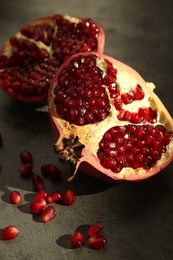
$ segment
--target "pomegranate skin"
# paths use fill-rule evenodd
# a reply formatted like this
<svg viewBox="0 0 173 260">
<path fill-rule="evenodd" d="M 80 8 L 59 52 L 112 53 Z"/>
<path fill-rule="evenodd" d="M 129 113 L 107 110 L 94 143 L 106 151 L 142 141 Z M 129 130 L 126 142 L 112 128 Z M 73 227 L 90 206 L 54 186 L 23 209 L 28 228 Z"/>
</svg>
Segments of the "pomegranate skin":
<svg viewBox="0 0 173 260">
<path fill-rule="evenodd" d="M 18 101 L 25 103 L 33 104 L 40 106 L 47 104 L 47 97 L 52 78 L 54 77 L 56 70 L 68 56 L 88 48 L 102 54 L 104 48 L 105 40 L 105 35 L 103 30 L 100 25 L 88 18 L 81 18 L 72 16 L 65 14 L 61 15 L 57 14 L 54 15 L 45 17 L 32 21 L 21 28 L 17 33 L 4 43 L 0 50 L 0 88 L 9 96 Z M 90 26 L 92 31 L 91 35 L 87 35 L 87 31 L 84 39 L 76 34 L 77 30 L 74 28 L 72 35 L 65 36 L 66 30 L 61 19 L 72 25 L 86 23 L 86 30 L 88 23 L 94 24 L 94 27 Z M 88 43 L 84 42 L 92 37 L 93 29 L 97 35 L 97 37 L 95 37 L 96 45 L 93 49 L 89 42 Z M 61 33 L 63 32 L 63 38 L 66 37 L 65 42 L 61 42 Z M 70 39 L 72 42 L 75 33 L 75 38 L 74 43 L 70 45 Z M 78 49 L 75 49 L 79 42 L 82 46 Z M 58 35 L 58 28 L 63 31 Z M 72 32 L 69 24 L 69 32 Z M 82 41 L 87 45 L 82 45 Z M 84 30 L 81 29 L 81 35 Z M 76 38 L 80 40 L 76 42 Z M 98 32 L 95 28 L 99 30 Z"/>
<path fill-rule="evenodd" d="M 48 108 L 52 127 L 56 140 L 54 147 L 61 160 L 68 161 L 75 164 L 75 170 L 69 178 L 70 181 L 76 173 L 78 169 L 94 177 L 108 181 L 135 181 L 133 182 L 140 181 L 147 179 L 160 171 L 168 165 L 173 159 L 173 141 L 172 137 L 173 127 L 173 121 L 167 110 L 158 97 L 153 91 L 155 87 L 153 83 L 147 83 L 134 69 L 111 57 L 93 52 L 89 53 L 81 53 L 74 55 L 64 62 L 57 72 L 49 90 L 48 103 Z M 126 90 L 131 91 L 128 87 L 134 83 L 140 86 L 145 95 L 144 101 L 141 97 L 136 102 L 128 101 L 128 104 L 123 103 L 123 108 L 129 107 L 135 103 L 139 108 L 147 106 L 147 108 L 151 106 L 157 114 L 157 119 L 153 112 L 153 119 L 149 122 L 132 123 L 127 120 L 117 118 L 120 114 L 120 109 L 115 109 L 117 113 L 111 112 L 103 121 L 90 124 L 78 125 L 69 122 L 63 118 L 58 113 L 54 102 L 55 96 L 55 89 L 59 82 L 58 81 L 59 75 L 75 60 L 82 55 L 86 57 L 93 55 L 99 60 L 97 64 L 100 64 L 100 60 L 106 60 L 113 65 L 117 72 L 117 81 L 120 91 L 124 91 L 123 86 L 128 85 Z M 106 132 L 110 129 L 117 126 L 126 126 L 131 124 L 137 126 L 137 127 L 142 126 L 148 127 L 152 126 L 153 130 L 158 125 L 164 126 L 166 130 L 170 133 L 170 141 L 166 148 L 159 159 L 154 164 L 147 168 L 136 167 L 138 168 L 125 167 L 117 173 L 108 168 L 103 167 L 98 156 L 98 145 Z M 73 156 L 69 155 L 66 142 L 68 140 L 71 146 L 70 146 Z M 124 96 L 124 92 L 120 92 Z M 73 143 L 77 140 L 76 144 Z M 80 149 L 76 149 L 77 146 Z"/>
</svg>

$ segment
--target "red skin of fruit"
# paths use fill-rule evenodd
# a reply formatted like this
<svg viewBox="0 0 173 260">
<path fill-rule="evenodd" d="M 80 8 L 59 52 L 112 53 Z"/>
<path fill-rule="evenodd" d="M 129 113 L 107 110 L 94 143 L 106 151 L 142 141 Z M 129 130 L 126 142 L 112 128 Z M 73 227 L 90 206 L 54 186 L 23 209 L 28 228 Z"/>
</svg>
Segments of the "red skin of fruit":
<svg viewBox="0 0 173 260">
<path fill-rule="evenodd" d="M 21 102 L 35 104 L 41 106 L 47 104 L 47 91 L 40 96 L 36 95 L 35 96 L 27 97 L 20 95 L 16 96 L 16 95 L 11 89 L 10 91 L 8 87 L 2 87 L 0 84 L 0 88 L 8 95 L 17 100 Z M 98 27 L 99 29 L 99 34 L 97 40 L 97 50 L 95 50 L 99 53 L 102 53 L 104 48 L 105 40 L 105 35 L 103 30 L 98 24 L 94 22 Z M 54 22 L 53 21 L 53 16 L 47 16 L 49 17 L 44 17 L 33 21 L 29 23 L 26 25 L 24 26 L 29 26 L 31 27 L 37 25 L 47 24 L 52 26 Z M 11 54 L 10 45 L 10 40 L 9 40 L 7 41 L 6 41 L 0 50 L 0 56 L 8 54 L 9 58 Z M 68 16 L 68 19 L 74 20 L 78 20 L 79 22 L 83 21 L 83 18 Z M 52 58 L 52 56 L 50 52 L 48 58 Z M 64 17 L 66 17 L 66 15 L 61 15 Z M 43 61 L 47 59 L 47 55 L 46 57 Z M 37 45 L 39 41 L 36 41 Z M 48 51 L 47 50 L 46 47 L 44 50 Z M 22 29 L 24 28 L 23 26 Z"/>
<path fill-rule="evenodd" d="M 16 238 L 19 233 L 19 231 L 17 227 L 15 226 L 9 226 L 5 227 L 2 231 L 2 232 L 1 236 L 3 240 L 11 240 Z"/>
<path fill-rule="evenodd" d="M 58 153 L 63 150 L 63 138 L 69 138 L 70 134 L 76 136 L 80 136 L 81 140 L 79 140 L 81 144 L 84 144 L 84 148 L 82 150 L 78 160 L 74 162 L 75 168 L 74 174 L 69 178 L 69 180 L 73 178 L 77 170 L 79 169 L 88 174 L 92 176 L 103 180 L 119 182 L 120 181 L 141 181 L 146 179 L 154 175 L 160 171 L 168 165 L 173 159 L 173 150 L 171 145 L 169 148 L 169 154 L 151 168 L 143 170 L 142 174 L 137 174 L 135 169 L 130 170 L 127 175 L 116 174 L 109 169 L 104 168 L 100 163 L 100 161 L 97 156 L 91 152 L 91 148 L 95 145 L 93 138 L 91 143 L 89 139 L 85 134 L 84 126 L 79 126 L 72 124 L 58 116 L 54 103 L 54 89 L 57 85 L 57 78 L 61 71 L 65 69 L 72 60 L 84 54 L 79 53 L 71 57 L 63 63 L 61 67 L 58 69 L 49 91 L 48 102 L 48 108 L 53 131 L 56 139 L 56 143 L 54 145 L 55 151 Z M 173 121 L 167 110 L 161 101 L 153 91 L 153 86 L 149 85 L 135 70 L 119 61 L 105 55 L 92 52 L 94 53 L 85 54 L 86 55 L 95 55 L 100 58 L 100 57 L 105 59 L 114 64 L 118 72 L 126 78 L 135 78 L 136 82 L 144 89 L 146 89 L 148 96 L 149 94 L 152 98 L 156 111 L 162 111 L 162 119 L 161 123 L 165 126 L 168 131 L 173 132 Z M 95 129 L 89 126 L 90 130 L 89 135 L 94 137 L 97 130 L 97 123 Z M 88 148 L 86 148 L 86 143 L 89 142 Z M 105 126 L 103 123 L 102 130 Z M 121 80 L 125 80 L 122 77 Z M 66 156 L 64 153 L 64 159 Z"/>
</svg>

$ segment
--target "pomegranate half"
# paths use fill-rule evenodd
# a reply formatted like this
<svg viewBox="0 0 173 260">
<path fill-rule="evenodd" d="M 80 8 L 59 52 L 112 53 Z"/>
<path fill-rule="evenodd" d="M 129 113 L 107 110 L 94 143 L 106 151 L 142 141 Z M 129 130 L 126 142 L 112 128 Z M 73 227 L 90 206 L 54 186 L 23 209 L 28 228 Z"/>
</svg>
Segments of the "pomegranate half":
<svg viewBox="0 0 173 260">
<path fill-rule="evenodd" d="M 0 51 L 0 88 L 6 93 L 16 100 L 27 103 L 31 103 L 42 104 L 47 103 L 47 96 L 49 87 L 56 70 L 65 60 L 73 54 L 83 51 L 90 51 L 103 52 L 105 38 L 103 29 L 100 26 L 90 19 L 79 18 L 67 15 L 56 15 L 48 17 L 42 18 L 31 22 L 23 27 L 15 35 L 5 42 Z"/>
<path fill-rule="evenodd" d="M 147 83 L 135 70 L 119 61 L 105 55 L 92 52 L 90 53 L 81 53 L 74 55 L 64 62 L 58 70 L 50 88 L 48 106 L 50 117 L 54 131 L 57 140 L 54 146 L 56 151 L 59 155 L 60 161 L 70 161 L 75 167 L 74 173 L 68 178 L 71 179 L 79 168 L 86 173 L 99 178 L 117 181 L 124 180 L 133 181 L 137 181 L 145 179 L 155 174 L 168 165 L 173 160 L 173 120 L 160 100 L 153 91 L 155 87 L 153 83 Z"/>
</svg>

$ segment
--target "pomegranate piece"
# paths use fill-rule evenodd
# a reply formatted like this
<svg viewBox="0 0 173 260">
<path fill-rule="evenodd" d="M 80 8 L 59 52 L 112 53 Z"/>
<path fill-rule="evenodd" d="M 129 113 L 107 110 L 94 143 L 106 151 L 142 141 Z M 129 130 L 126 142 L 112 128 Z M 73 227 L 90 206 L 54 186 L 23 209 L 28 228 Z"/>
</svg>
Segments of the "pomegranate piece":
<svg viewBox="0 0 173 260">
<path fill-rule="evenodd" d="M 32 164 L 33 160 L 32 155 L 29 151 L 22 151 L 20 154 L 21 161 L 25 164 Z"/>
<path fill-rule="evenodd" d="M 37 214 L 41 212 L 44 208 L 46 204 L 46 203 L 45 199 L 39 199 L 41 200 L 37 200 L 30 203 L 30 211 L 35 214 Z"/>
<path fill-rule="evenodd" d="M 56 216 L 56 212 L 55 208 L 51 206 L 46 206 L 48 207 L 45 207 L 42 213 L 42 221 L 45 223 L 49 222 L 51 220 Z"/>
<path fill-rule="evenodd" d="M 89 236 L 93 236 L 97 234 L 102 230 L 103 226 L 104 225 L 100 222 L 102 221 L 97 221 L 97 222 L 90 226 L 87 230 L 88 237 Z"/>
<path fill-rule="evenodd" d="M 12 191 L 10 194 L 10 199 L 13 204 L 20 204 L 21 200 L 21 194 L 17 191 Z"/>
<path fill-rule="evenodd" d="M 61 194 L 57 191 L 55 192 L 54 192 L 48 195 L 46 199 L 47 203 L 52 203 L 57 202 L 61 200 Z"/>
<path fill-rule="evenodd" d="M 19 231 L 17 227 L 15 226 L 9 226 L 5 227 L 2 231 L 1 236 L 3 240 L 11 240 L 16 238 L 19 233 Z"/>
<path fill-rule="evenodd" d="M 135 70 L 119 61 L 105 55 L 93 52 L 75 54 L 65 61 L 58 70 L 52 82 L 48 98 L 48 108 L 53 130 L 56 137 L 56 141 L 54 146 L 55 150 L 59 155 L 60 160 L 66 162 L 68 161 L 74 165 L 75 170 L 69 180 L 73 178 L 78 168 L 90 175 L 106 180 L 117 181 L 138 181 L 146 179 L 156 174 L 170 163 L 173 158 L 173 122 L 172 118 L 161 101 L 154 92 L 154 84 L 146 82 Z"/>
<path fill-rule="evenodd" d="M 101 249 L 105 247 L 107 243 L 107 242 L 106 238 L 102 235 L 101 234 L 98 234 L 94 235 L 90 237 L 89 237 L 88 241 L 90 246 L 96 249 Z"/>
<path fill-rule="evenodd" d="M 42 199 L 47 199 L 47 195 L 48 195 L 46 191 L 42 189 L 41 190 L 40 189 L 36 195 L 35 194 L 34 201 L 38 201 Z"/>
<path fill-rule="evenodd" d="M 36 190 L 38 191 L 44 189 L 44 180 L 38 175 L 34 175 L 32 178 L 33 185 Z"/>
<path fill-rule="evenodd" d="M 33 165 L 28 163 L 26 164 L 21 165 L 19 171 L 21 176 L 28 176 L 33 174 L 32 168 L 33 170 Z"/>
<path fill-rule="evenodd" d="M 26 25 L 6 42 L 5 42 L 0 51 L 0 88 L 7 94 L 13 98 L 22 102 L 31 103 L 35 103 L 41 105 L 47 103 L 47 96 L 49 87 L 57 69 L 67 58 L 76 53 L 90 51 L 103 52 L 105 36 L 102 28 L 96 23 L 90 19 L 79 18 L 67 15 L 56 15 L 36 20 Z"/>
<path fill-rule="evenodd" d="M 81 248 L 82 247 L 84 243 L 84 239 L 83 235 L 79 232 L 74 232 L 76 233 L 73 233 L 70 239 L 71 243 L 74 248 Z"/>
<path fill-rule="evenodd" d="M 55 165 L 51 164 L 45 164 L 41 166 L 41 170 L 42 174 L 46 176 L 50 176 L 52 179 L 53 180 L 60 180 L 61 178 L 61 172 Z"/>
<path fill-rule="evenodd" d="M 65 192 L 62 197 L 63 206 L 64 205 L 69 206 L 73 204 L 74 204 L 74 203 L 76 199 L 75 194 L 72 190 L 69 190 L 65 191 Z"/>
</svg>

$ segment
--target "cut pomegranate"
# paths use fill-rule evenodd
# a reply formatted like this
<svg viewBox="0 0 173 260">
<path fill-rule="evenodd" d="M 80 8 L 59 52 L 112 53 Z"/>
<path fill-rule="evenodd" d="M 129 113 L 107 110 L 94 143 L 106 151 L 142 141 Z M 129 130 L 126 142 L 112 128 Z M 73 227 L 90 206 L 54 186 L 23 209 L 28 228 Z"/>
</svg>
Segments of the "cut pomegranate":
<svg viewBox="0 0 173 260">
<path fill-rule="evenodd" d="M 30 211 L 35 214 L 37 214 L 43 210 L 46 204 L 46 203 L 45 199 L 39 199 L 41 200 L 37 200 L 30 203 Z"/>
<path fill-rule="evenodd" d="M 68 190 L 63 194 L 62 199 L 63 204 L 68 206 L 73 204 L 75 202 L 76 198 L 74 192 L 72 190 Z"/>
<path fill-rule="evenodd" d="M 138 73 L 128 66 L 119 61 L 107 56 L 93 52 L 88 53 L 81 53 L 74 55 L 64 62 L 62 66 L 59 68 L 50 88 L 48 107 L 53 129 L 57 140 L 54 146 L 56 151 L 59 155 L 61 161 L 68 161 L 75 165 L 75 170 L 73 175 L 69 179 L 73 178 L 78 168 L 91 175 L 99 178 L 116 181 L 124 180 L 135 181 L 146 179 L 152 176 L 168 165 L 173 160 L 173 120 L 160 100 L 153 91 L 154 87 L 154 83 L 147 83 Z"/>
<path fill-rule="evenodd" d="M 51 164 L 45 164 L 41 166 L 41 170 L 42 174 L 46 176 L 50 176 L 52 179 L 53 180 L 60 180 L 61 178 L 61 172 L 55 165 Z"/>
<path fill-rule="evenodd" d="M 34 175 L 32 178 L 33 185 L 36 190 L 38 191 L 44 189 L 44 180 L 38 175 Z"/>
<path fill-rule="evenodd" d="M 27 164 L 29 163 L 21 165 L 19 171 L 21 176 L 28 176 L 33 174 L 32 168 L 33 170 L 33 165 L 31 164 Z"/>
<path fill-rule="evenodd" d="M 97 221 L 97 222 L 90 226 L 87 231 L 88 236 L 93 236 L 97 234 L 102 230 L 103 226 L 103 224 L 99 221 Z"/>
<path fill-rule="evenodd" d="M 56 216 L 56 212 L 55 208 L 51 206 L 47 206 L 47 208 L 46 206 L 42 213 L 42 221 L 45 223 L 49 222 L 51 220 Z"/>
<path fill-rule="evenodd" d="M 48 194 L 47 193 L 46 191 L 41 189 L 41 191 L 40 189 L 36 195 L 35 194 L 34 201 L 42 200 L 40 199 L 46 199 Z"/>
<path fill-rule="evenodd" d="M 104 44 L 104 39 L 105 39 L 103 30 L 100 26 L 90 19 L 85 19 L 74 17 L 67 15 L 55 15 L 45 18 L 41 18 L 30 23 L 25 26 L 4 44 L 0 51 L 0 86 L 5 93 L 18 100 L 23 102 L 40 104 L 47 103 L 47 95 L 50 84 L 55 74 L 56 68 L 60 66 L 65 60 L 73 54 L 80 52 L 92 51 L 103 52 Z"/>
<path fill-rule="evenodd" d="M 33 161 L 32 156 L 32 154 L 31 153 L 27 151 L 24 151 L 20 153 L 20 157 L 22 162 L 26 164 L 32 164 L 32 159 Z"/>
<path fill-rule="evenodd" d="M 106 239 L 103 235 L 99 234 L 96 234 L 96 235 L 89 237 L 88 241 L 91 247 L 95 248 L 96 249 L 101 249 L 105 247 L 107 243 Z"/>
<path fill-rule="evenodd" d="M 19 231 L 17 227 L 15 226 L 9 226 L 5 227 L 2 231 L 2 232 L 1 236 L 3 240 L 11 240 L 16 238 L 19 233 Z"/>
<path fill-rule="evenodd" d="M 17 191 L 12 191 L 10 194 L 10 199 L 13 204 L 20 204 L 21 200 L 21 194 Z"/>
<path fill-rule="evenodd" d="M 52 203 L 57 202 L 61 200 L 61 194 L 57 191 L 55 192 L 54 192 L 48 195 L 46 199 L 47 203 Z"/>
<path fill-rule="evenodd" d="M 79 232 L 74 232 L 76 233 L 72 233 L 74 234 L 72 235 L 70 240 L 73 247 L 76 248 L 81 248 L 82 247 L 84 242 L 84 238 L 82 234 Z"/>
</svg>

